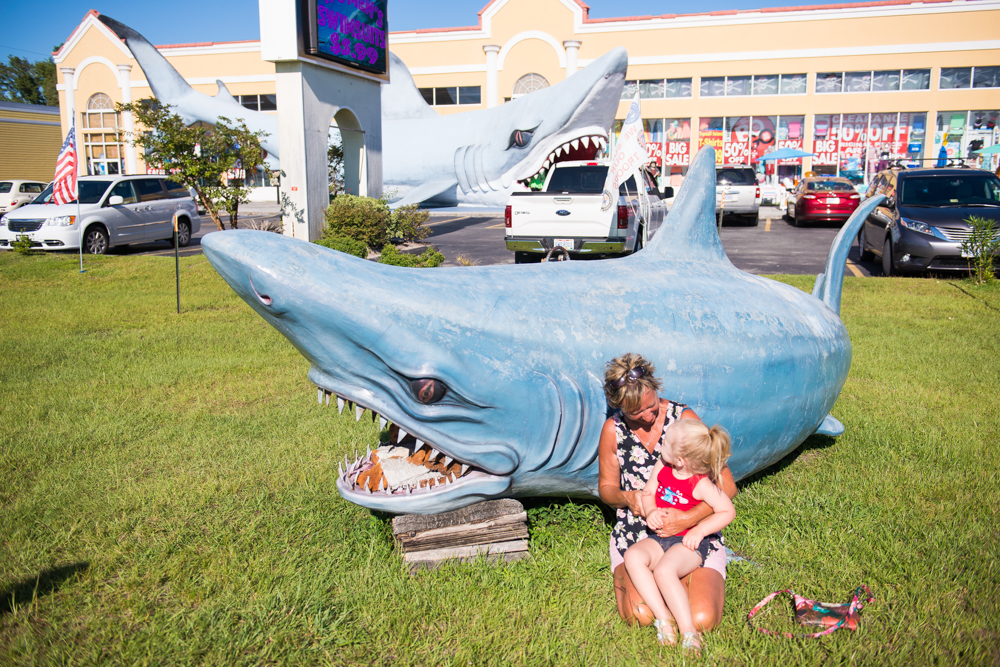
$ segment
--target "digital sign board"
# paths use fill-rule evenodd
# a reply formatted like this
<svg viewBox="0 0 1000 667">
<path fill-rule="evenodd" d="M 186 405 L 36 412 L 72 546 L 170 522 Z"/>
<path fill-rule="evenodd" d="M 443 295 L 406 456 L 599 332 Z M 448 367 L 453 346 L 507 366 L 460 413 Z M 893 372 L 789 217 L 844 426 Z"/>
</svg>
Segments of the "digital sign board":
<svg viewBox="0 0 1000 667">
<path fill-rule="evenodd" d="M 306 0 L 304 8 L 305 47 L 307 54 L 376 74 L 385 74 L 387 70 L 387 34 L 386 0 Z"/>
</svg>

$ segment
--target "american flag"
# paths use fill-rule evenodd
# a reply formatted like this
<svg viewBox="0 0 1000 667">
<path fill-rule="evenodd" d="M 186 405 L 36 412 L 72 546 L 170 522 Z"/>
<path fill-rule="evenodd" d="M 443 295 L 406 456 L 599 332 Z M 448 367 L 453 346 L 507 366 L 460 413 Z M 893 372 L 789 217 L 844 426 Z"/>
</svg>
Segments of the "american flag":
<svg viewBox="0 0 1000 667">
<path fill-rule="evenodd" d="M 75 136 L 75 118 L 69 132 L 63 144 L 57 160 L 53 189 L 53 199 L 55 204 L 63 204 L 71 202 L 77 199 L 77 154 Z"/>
</svg>

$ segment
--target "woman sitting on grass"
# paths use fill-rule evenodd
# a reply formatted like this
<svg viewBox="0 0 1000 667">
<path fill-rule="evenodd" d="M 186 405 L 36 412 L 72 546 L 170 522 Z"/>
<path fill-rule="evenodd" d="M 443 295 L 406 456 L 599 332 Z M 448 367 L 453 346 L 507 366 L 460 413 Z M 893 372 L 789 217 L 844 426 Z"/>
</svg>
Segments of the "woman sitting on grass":
<svg viewBox="0 0 1000 667">
<path fill-rule="evenodd" d="M 607 365 L 604 390 L 608 404 L 613 411 L 603 427 L 599 447 L 599 494 L 603 502 L 617 509 L 617 520 L 611 534 L 609 550 L 617 608 L 624 621 L 648 626 L 655 618 L 636 590 L 624 565 L 623 556 L 628 548 L 653 532 L 647 530 L 641 494 L 651 474 L 665 441 L 664 427 L 680 419 L 698 419 L 698 415 L 685 404 L 658 397 L 661 382 L 656 378 L 653 364 L 640 355 L 629 353 L 612 360 Z M 708 539 L 712 551 L 704 564 L 682 580 L 688 592 L 694 623 L 699 632 L 708 632 L 719 624 L 724 606 L 726 556 L 722 540 Z M 700 503 L 687 513 L 668 508 L 659 515 L 663 523 L 654 533 L 665 538 L 693 526 L 714 512 L 706 503 Z M 728 467 L 723 469 L 722 487 L 730 498 L 736 497 L 737 489 Z"/>
<path fill-rule="evenodd" d="M 720 425 L 709 428 L 699 420 L 681 418 L 666 429 L 664 447 L 643 492 L 642 498 L 647 524 L 654 531 L 661 528 L 663 510 L 670 507 L 686 513 L 700 502 L 706 502 L 714 512 L 693 527 L 666 538 L 654 535 L 641 540 L 629 548 L 624 556 L 626 568 L 636 589 L 654 614 L 658 641 L 674 645 L 676 637 L 673 625 L 675 619 L 683 637 L 682 648 L 700 650 L 700 635 L 694 626 L 689 599 L 681 579 L 701 566 L 710 553 L 710 539 L 720 539 L 719 532 L 736 517 L 732 501 L 720 488 L 723 468 L 730 452 L 730 437 Z"/>
</svg>

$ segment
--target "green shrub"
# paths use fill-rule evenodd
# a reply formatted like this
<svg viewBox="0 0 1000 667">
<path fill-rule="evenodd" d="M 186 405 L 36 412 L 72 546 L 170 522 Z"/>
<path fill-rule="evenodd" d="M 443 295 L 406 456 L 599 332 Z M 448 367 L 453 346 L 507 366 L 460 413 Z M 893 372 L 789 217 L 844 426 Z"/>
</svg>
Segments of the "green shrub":
<svg viewBox="0 0 1000 667">
<path fill-rule="evenodd" d="M 367 258 L 368 252 L 367 246 L 363 242 L 344 237 L 326 236 L 313 243 L 364 259 Z"/>
<path fill-rule="evenodd" d="M 27 255 L 29 254 L 33 254 L 32 241 L 31 237 L 26 235 L 19 235 L 15 241 L 11 243 L 12 248 L 18 253 Z"/>
<path fill-rule="evenodd" d="M 1000 233 L 994 225 L 994 221 L 980 216 L 972 216 L 966 220 L 972 228 L 970 236 L 962 243 L 962 249 L 971 259 L 971 265 L 974 283 L 981 284 L 994 280 L 994 258 L 1000 249 Z"/>
<path fill-rule="evenodd" d="M 392 212 L 387 231 L 388 239 L 401 239 L 405 241 L 420 242 L 430 234 L 430 230 L 423 226 L 429 218 L 429 212 L 419 209 L 417 204 L 409 204 L 398 208 Z"/>
<path fill-rule="evenodd" d="M 387 229 L 392 214 L 383 200 L 345 194 L 337 196 L 326 210 L 326 226 L 324 230 L 324 237 L 343 237 L 364 243 L 369 249 L 378 250 L 387 242 Z"/>
<path fill-rule="evenodd" d="M 444 260 L 444 255 L 437 251 L 432 247 L 428 247 L 421 255 L 415 255 L 404 253 L 400 253 L 396 247 L 388 243 L 383 249 L 379 261 L 381 263 L 390 265 L 421 268 L 439 266 Z"/>
</svg>

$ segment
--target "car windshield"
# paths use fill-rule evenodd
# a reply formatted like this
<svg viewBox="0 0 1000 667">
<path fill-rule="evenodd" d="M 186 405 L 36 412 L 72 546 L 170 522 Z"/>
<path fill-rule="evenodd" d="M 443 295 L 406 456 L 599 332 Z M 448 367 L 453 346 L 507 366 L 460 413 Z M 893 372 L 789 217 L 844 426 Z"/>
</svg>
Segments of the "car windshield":
<svg viewBox="0 0 1000 667">
<path fill-rule="evenodd" d="M 10 192 L 12 188 L 13 182 L 0 182 L 0 194 L 6 194 Z"/>
<path fill-rule="evenodd" d="M 748 168 L 736 169 L 724 168 L 717 170 L 717 184 L 725 184 L 739 186 L 756 185 L 756 181 L 753 170 Z"/>
<path fill-rule="evenodd" d="M 898 204 L 904 206 L 926 206 L 930 207 L 941 206 L 1000 205 L 1000 179 L 990 174 L 970 174 L 946 175 L 909 176 L 901 180 L 899 191 Z"/>
<path fill-rule="evenodd" d="M 825 180 L 823 181 L 812 181 L 807 184 L 807 189 L 811 191 L 854 191 L 854 187 L 850 182 L 846 181 Z"/>
<path fill-rule="evenodd" d="M 46 204 L 51 203 L 52 193 L 53 195 L 53 186 L 54 185 L 50 184 L 30 203 L 35 204 Z"/>
</svg>

